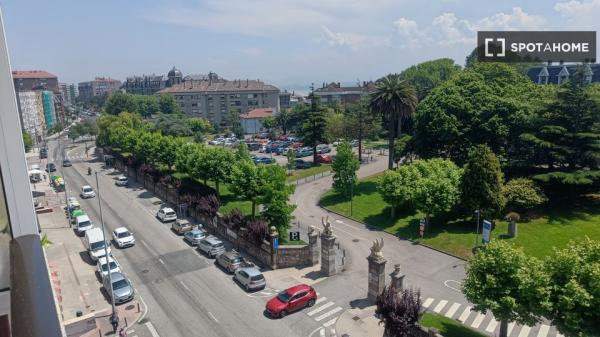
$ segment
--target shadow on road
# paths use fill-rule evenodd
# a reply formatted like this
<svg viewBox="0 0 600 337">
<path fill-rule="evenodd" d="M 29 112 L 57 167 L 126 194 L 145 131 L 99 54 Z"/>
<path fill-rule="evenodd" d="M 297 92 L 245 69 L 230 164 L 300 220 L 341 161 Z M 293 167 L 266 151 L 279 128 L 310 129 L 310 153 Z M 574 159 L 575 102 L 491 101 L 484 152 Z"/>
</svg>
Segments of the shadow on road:
<svg viewBox="0 0 600 337">
<path fill-rule="evenodd" d="M 364 309 L 364 308 L 372 305 L 372 304 L 367 298 L 363 298 L 361 299 L 355 299 L 349 302 L 351 308 L 356 309 L 354 308 Z"/>
</svg>

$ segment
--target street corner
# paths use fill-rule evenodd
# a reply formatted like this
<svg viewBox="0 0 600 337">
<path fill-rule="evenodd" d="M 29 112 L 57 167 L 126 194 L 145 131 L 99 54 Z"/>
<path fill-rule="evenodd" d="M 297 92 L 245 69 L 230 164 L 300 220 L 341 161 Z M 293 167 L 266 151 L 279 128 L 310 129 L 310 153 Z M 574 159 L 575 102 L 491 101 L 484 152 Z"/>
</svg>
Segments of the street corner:
<svg viewBox="0 0 600 337">
<path fill-rule="evenodd" d="M 379 320 L 375 315 L 375 311 L 376 307 L 373 305 L 361 308 L 362 307 L 351 308 L 344 311 L 339 317 L 335 325 L 335 329 L 337 336 L 362 336 L 379 337 L 384 335 L 384 326 L 379 324 Z"/>
<path fill-rule="evenodd" d="M 111 308 L 93 312 L 73 318 L 64 322 L 66 331 L 68 337 L 91 337 L 112 335 L 113 328 L 110 322 L 111 312 Z M 116 313 L 119 318 L 119 324 L 116 331 L 120 333 L 121 329 L 127 332 L 126 336 L 153 336 L 155 335 L 142 333 L 140 332 L 151 329 L 147 325 L 148 322 L 142 322 L 147 311 L 147 308 L 142 300 L 135 300 L 116 307 Z M 137 330 L 140 334 L 134 334 Z"/>
<path fill-rule="evenodd" d="M 270 287 L 274 289 L 285 289 L 300 283 L 310 285 L 312 286 L 328 278 L 322 274 L 320 264 L 319 265 L 303 267 L 304 268 L 294 267 L 265 271 L 263 273 Z"/>
</svg>

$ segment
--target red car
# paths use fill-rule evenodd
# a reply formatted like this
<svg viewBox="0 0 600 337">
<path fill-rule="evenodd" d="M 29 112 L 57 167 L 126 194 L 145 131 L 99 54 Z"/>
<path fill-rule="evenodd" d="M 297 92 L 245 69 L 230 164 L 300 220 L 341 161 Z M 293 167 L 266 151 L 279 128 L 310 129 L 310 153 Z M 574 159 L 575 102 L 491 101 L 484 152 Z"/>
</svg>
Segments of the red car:
<svg viewBox="0 0 600 337">
<path fill-rule="evenodd" d="M 316 291 L 312 287 L 305 284 L 299 284 L 281 292 L 275 297 L 268 301 L 266 305 L 266 312 L 272 317 L 284 318 L 287 314 L 304 308 L 313 306 L 317 300 L 317 296 Z"/>
<path fill-rule="evenodd" d="M 331 164 L 332 162 L 332 157 L 329 155 L 322 154 L 318 154 L 316 160 L 317 158 L 317 163 Z"/>
</svg>

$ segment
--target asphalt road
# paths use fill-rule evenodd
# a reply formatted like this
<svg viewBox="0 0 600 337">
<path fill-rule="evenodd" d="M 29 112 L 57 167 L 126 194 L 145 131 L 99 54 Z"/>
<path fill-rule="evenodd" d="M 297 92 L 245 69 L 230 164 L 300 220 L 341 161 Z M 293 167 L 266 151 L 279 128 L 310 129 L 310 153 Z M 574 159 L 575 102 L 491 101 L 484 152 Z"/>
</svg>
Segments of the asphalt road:
<svg viewBox="0 0 600 337">
<path fill-rule="evenodd" d="M 95 177 L 86 175 L 88 166 L 98 173 L 102 203 L 103 219 L 108 233 L 117 227 L 126 226 L 133 232 L 137 242 L 134 247 L 121 250 L 113 247 L 113 254 L 121 264 L 125 274 L 131 279 L 138 295 L 149 309 L 142 322 L 151 321 L 160 336 L 295 336 L 307 336 L 319 325 L 306 315 L 299 313 L 290 315 L 282 320 L 275 320 L 265 317 L 263 313 L 265 303 L 268 298 L 248 296 L 229 276 L 215 266 L 213 261 L 198 253 L 170 231 L 170 225 L 162 224 L 153 216 L 160 206 L 149 203 L 150 193 L 134 185 L 128 188 L 115 186 L 111 171 L 103 170 L 100 162 L 87 162 L 83 160 L 73 160 L 73 166 L 63 170 L 70 195 L 77 194 L 80 187 L 87 184 L 96 188 Z M 80 201 L 83 207 L 94 222 L 100 224 L 98 197 Z M 66 150 L 71 158 L 85 158 L 82 145 Z M 58 165 L 63 159 L 56 150 L 56 141 L 50 143 L 50 150 L 55 161 Z M 63 140 L 63 148 L 72 143 Z"/>
</svg>

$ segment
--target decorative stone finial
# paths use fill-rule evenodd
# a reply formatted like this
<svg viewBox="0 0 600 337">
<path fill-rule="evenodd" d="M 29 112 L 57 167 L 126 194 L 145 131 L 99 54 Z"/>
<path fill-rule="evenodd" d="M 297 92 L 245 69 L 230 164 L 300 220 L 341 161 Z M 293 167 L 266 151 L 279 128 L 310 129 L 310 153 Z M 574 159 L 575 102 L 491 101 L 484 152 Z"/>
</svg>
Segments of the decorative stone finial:
<svg viewBox="0 0 600 337">
<path fill-rule="evenodd" d="M 322 217 L 322 224 L 324 228 L 324 230 L 323 234 L 327 236 L 332 236 L 333 234 L 330 221 L 328 216 L 326 217 Z"/>
<path fill-rule="evenodd" d="M 373 246 L 370 248 L 372 257 L 379 257 L 377 258 L 383 257 L 382 250 L 382 249 L 384 246 L 383 238 L 382 237 L 380 241 L 376 239 L 373 243 Z"/>
<path fill-rule="evenodd" d="M 270 229 L 271 236 L 272 235 L 276 235 L 278 234 L 277 230 L 275 226 L 271 226 Z"/>
<path fill-rule="evenodd" d="M 310 235 L 314 233 L 316 229 L 314 226 L 310 225 L 308 228 L 308 234 Z"/>
</svg>

